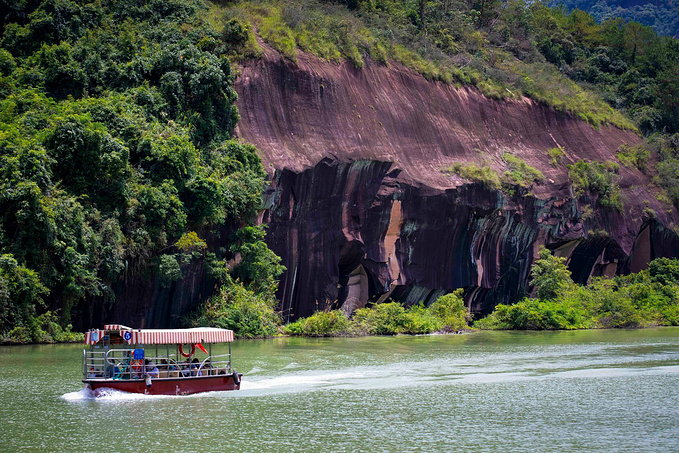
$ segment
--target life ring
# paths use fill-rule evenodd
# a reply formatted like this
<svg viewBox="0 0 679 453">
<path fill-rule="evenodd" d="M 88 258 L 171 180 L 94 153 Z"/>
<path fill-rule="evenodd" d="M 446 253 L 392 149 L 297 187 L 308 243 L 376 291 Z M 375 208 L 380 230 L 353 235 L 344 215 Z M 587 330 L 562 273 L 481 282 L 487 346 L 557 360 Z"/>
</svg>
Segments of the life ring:
<svg viewBox="0 0 679 453">
<path fill-rule="evenodd" d="M 183 350 L 183 344 L 180 344 L 179 347 L 179 351 L 183 357 L 187 357 L 187 358 L 193 355 L 194 355 L 196 347 L 195 344 L 192 344 L 190 353 L 185 353 Z"/>
</svg>

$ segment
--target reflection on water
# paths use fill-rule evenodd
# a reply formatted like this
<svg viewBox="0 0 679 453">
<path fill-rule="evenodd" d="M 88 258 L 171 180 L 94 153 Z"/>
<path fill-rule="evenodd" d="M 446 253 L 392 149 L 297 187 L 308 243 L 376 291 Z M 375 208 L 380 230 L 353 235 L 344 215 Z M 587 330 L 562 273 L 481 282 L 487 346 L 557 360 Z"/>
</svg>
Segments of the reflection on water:
<svg viewBox="0 0 679 453">
<path fill-rule="evenodd" d="M 240 391 L 180 396 L 135 395 L 111 390 L 95 396 L 79 383 L 81 348 L 75 345 L 37 346 L 0 349 L 0 414 L 6 422 L 0 425 L 1 451 L 30 450 L 151 450 L 172 448 L 178 450 L 307 451 L 450 451 L 462 448 L 472 451 L 679 451 L 679 328 L 667 328 L 636 331 L 597 331 L 544 333 L 488 332 L 454 336 L 328 339 L 278 339 L 237 342 L 234 346 L 234 367 L 245 374 Z"/>
</svg>

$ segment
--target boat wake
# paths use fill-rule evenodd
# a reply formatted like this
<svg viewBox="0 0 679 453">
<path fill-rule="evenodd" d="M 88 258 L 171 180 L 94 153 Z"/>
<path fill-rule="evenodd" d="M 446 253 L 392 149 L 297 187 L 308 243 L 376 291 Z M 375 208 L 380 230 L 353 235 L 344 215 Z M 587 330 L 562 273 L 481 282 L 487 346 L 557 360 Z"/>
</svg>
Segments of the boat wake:
<svg viewBox="0 0 679 453">
<path fill-rule="evenodd" d="M 65 394 L 61 396 L 61 399 L 71 402 L 92 401 L 113 401 L 135 401 L 152 399 L 172 398 L 176 396 L 168 395 L 149 395 L 125 392 L 113 389 L 103 388 L 93 391 L 87 388 L 84 388 L 79 391 L 71 392 Z"/>
<path fill-rule="evenodd" d="M 356 379 L 364 376 L 360 373 L 348 373 L 306 374 L 297 374 L 280 376 L 251 381 L 244 379 L 241 385 L 241 390 L 263 390 L 280 388 L 295 389 L 306 388 L 318 386 L 335 385 L 351 379 Z"/>
</svg>

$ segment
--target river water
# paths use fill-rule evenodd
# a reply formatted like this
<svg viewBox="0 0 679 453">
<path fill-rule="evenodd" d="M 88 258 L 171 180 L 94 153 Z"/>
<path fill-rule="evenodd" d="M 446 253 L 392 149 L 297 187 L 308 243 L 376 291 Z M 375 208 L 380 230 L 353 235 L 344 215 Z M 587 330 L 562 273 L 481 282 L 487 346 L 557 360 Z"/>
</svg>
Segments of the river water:
<svg viewBox="0 0 679 453">
<path fill-rule="evenodd" d="M 95 399 L 81 388 L 81 345 L 0 347 L 0 451 L 148 451 L 167 450 L 190 451 L 355 452 L 430 451 L 517 452 L 617 451 L 622 452 L 679 451 L 679 328 L 564 332 L 484 332 L 459 335 L 322 339 L 286 338 L 234 342 L 234 367 L 244 375 L 241 391 L 165 397 L 112 393 Z"/>
</svg>

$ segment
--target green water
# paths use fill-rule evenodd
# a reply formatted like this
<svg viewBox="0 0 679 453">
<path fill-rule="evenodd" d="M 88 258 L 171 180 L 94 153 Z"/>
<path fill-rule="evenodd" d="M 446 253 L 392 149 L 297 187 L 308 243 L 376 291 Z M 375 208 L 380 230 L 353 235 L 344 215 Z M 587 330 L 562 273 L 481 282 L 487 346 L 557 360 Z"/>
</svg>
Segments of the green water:
<svg viewBox="0 0 679 453">
<path fill-rule="evenodd" d="M 67 451 L 236 451 L 240 452 L 415 451 L 529 451 L 533 452 L 598 451 L 679 451 L 679 327 L 632 331 L 592 331 L 547 333 L 489 332 L 448 336 L 393 337 L 333 339 L 278 339 L 235 342 L 233 350 L 235 368 L 245 374 L 241 391 L 174 397 L 159 397 L 114 393 L 95 399 L 82 390 L 80 371 L 81 347 L 76 345 L 0 347 L 0 450 Z"/>
</svg>

